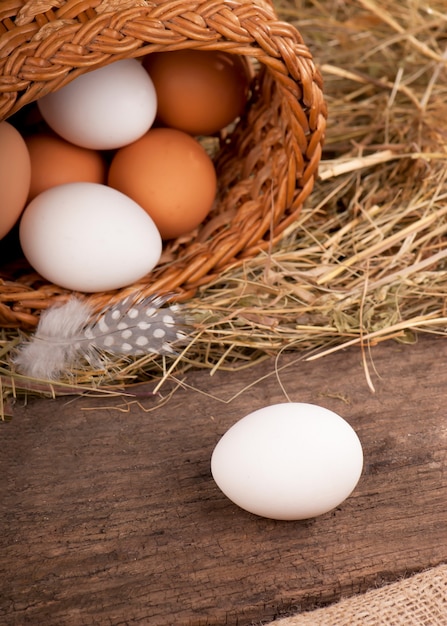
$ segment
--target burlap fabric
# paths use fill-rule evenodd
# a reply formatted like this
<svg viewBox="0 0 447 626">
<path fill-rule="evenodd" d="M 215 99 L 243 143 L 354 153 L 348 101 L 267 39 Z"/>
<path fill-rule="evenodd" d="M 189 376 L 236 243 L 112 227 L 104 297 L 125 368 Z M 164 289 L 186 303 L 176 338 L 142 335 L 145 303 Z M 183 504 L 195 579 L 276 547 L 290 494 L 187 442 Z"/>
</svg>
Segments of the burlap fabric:
<svg viewBox="0 0 447 626">
<path fill-rule="evenodd" d="M 271 622 L 271 626 L 447 626 L 447 563 L 425 571 L 400 581 L 339 602 L 328 607 Z"/>
</svg>

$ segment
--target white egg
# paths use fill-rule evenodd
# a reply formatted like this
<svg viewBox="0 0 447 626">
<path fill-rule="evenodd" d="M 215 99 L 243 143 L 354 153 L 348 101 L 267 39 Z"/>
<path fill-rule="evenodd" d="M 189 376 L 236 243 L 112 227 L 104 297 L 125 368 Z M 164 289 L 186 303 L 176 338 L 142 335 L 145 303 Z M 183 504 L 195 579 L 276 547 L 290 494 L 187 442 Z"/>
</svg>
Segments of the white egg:
<svg viewBox="0 0 447 626">
<path fill-rule="evenodd" d="M 304 403 L 283 403 L 265 407 L 246 416 L 232 426 L 217 443 L 211 458 L 211 471 L 216 484 L 229 499 L 242 508 L 257 515 L 278 520 L 295 520 L 306 519 L 321 515 L 340 505 L 351 493 L 359 481 L 363 466 L 363 453 L 360 441 L 355 431 L 342 417 L 327 409 L 316 405 Z"/>
<path fill-rule="evenodd" d="M 98 292 L 120 288 L 135 282 L 152 270 L 159 261 L 162 249 L 161 237 L 152 219 L 138 204 L 119 191 L 101 184 L 78 182 L 60 185 L 49 189 L 36 196 L 27 206 L 22 216 L 19 231 L 21 245 L 25 256 L 33 268 L 47 280 L 70 290 L 85 292 Z"/>
<path fill-rule="evenodd" d="M 154 86 L 147 72 L 136 59 L 124 59 L 82 75 L 58 90 L 39 99 L 37 105 L 47 124 L 58 134 L 71 143 L 88 148 L 102 150 L 114 149 L 128 144 L 142 137 L 152 125 L 155 118 L 157 107 L 157 99 Z"/>
</svg>

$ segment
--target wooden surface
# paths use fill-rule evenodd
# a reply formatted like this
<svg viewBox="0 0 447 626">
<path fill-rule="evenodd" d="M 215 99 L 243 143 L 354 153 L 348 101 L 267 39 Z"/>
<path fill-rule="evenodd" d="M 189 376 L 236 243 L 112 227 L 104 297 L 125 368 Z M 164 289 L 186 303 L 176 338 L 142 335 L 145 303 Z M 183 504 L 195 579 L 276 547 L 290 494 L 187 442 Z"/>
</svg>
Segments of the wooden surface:
<svg viewBox="0 0 447 626">
<path fill-rule="evenodd" d="M 223 402 L 194 390 L 178 389 L 165 405 L 149 412 L 158 402 L 149 396 L 135 401 L 116 398 L 33 400 L 17 409 L 13 421 L 1 425 L 1 483 L 2 531 L 0 535 L 0 624 L 7 626 L 31 624 L 53 626 L 148 624 L 156 626 L 247 625 L 330 602 L 447 560 L 447 483 L 446 479 L 447 395 L 447 342 L 443 339 L 421 338 L 415 346 L 405 346 L 390 342 L 372 349 L 376 394 L 368 390 L 358 348 L 341 352 L 314 362 L 296 362 L 296 353 L 280 357 L 280 379 L 291 400 L 318 403 L 338 412 L 356 428 L 364 447 L 365 467 L 356 492 L 337 509 L 316 519 L 298 522 L 281 522 L 255 517 L 236 507 L 217 489 L 210 474 L 209 459 L 215 444 L 228 427 L 251 410 L 286 399 L 274 374 L 273 360 L 239 373 L 218 372 L 212 379 L 207 371 L 190 373 L 185 381 L 201 391 L 226 400 L 257 380 L 231 402 Z"/>
</svg>

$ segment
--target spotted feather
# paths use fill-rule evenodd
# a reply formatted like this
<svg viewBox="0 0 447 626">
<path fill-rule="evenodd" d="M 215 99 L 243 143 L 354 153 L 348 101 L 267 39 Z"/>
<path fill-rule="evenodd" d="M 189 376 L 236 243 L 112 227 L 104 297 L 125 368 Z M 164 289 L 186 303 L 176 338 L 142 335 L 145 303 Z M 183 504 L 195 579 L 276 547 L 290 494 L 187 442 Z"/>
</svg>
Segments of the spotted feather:
<svg viewBox="0 0 447 626">
<path fill-rule="evenodd" d="M 137 357 L 148 354 L 172 355 L 176 353 L 175 346 L 187 339 L 186 326 L 180 307 L 175 304 L 167 304 L 171 298 L 168 294 L 161 296 L 137 297 L 128 296 L 95 315 L 88 302 L 74 296 L 62 305 L 54 305 L 42 314 L 36 331 L 32 337 L 24 341 L 18 348 L 14 361 L 17 370 L 24 375 L 45 380 L 55 380 L 80 363 L 84 359 L 98 367 L 110 355 Z"/>
</svg>

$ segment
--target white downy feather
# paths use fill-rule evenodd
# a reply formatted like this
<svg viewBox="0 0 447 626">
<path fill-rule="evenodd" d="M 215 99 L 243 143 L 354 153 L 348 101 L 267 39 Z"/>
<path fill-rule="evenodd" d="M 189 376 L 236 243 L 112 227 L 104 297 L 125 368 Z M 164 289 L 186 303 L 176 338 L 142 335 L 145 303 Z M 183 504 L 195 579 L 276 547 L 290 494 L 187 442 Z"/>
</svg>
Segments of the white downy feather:
<svg viewBox="0 0 447 626">
<path fill-rule="evenodd" d="M 28 377 L 49 380 L 53 380 L 59 378 L 71 363 L 75 362 L 76 358 L 77 348 L 72 338 L 79 337 L 92 314 L 90 306 L 85 302 L 73 297 L 62 305 L 54 305 L 42 313 L 35 333 L 30 340 L 20 345 L 14 359 L 17 370 Z"/>
</svg>

